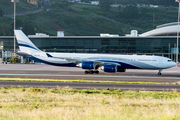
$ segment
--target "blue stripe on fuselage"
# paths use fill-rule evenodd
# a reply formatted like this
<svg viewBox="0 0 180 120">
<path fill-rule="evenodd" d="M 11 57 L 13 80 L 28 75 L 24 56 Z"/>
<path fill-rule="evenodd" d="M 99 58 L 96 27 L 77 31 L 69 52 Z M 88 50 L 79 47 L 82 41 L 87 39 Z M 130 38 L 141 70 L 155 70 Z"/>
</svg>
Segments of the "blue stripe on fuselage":
<svg viewBox="0 0 180 120">
<path fill-rule="evenodd" d="M 72 67 L 76 67 L 76 64 L 72 63 L 54 63 L 50 62 L 37 58 L 33 56 L 25 56 L 33 60 L 47 64 L 57 66 L 63 66 Z"/>
<path fill-rule="evenodd" d="M 101 60 L 96 60 L 100 62 L 104 62 L 117 63 L 121 65 L 122 66 L 117 66 L 118 68 L 123 69 L 143 69 L 126 63 L 120 62 L 111 61 Z"/>
<path fill-rule="evenodd" d="M 54 63 L 43 60 L 40 59 L 33 56 L 25 56 L 33 60 L 47 64 L 57 66 L 63 66 L 72 67 L 76 67 L 76 64 L 72 63 L 64 63 L 66 64 L 58 63 Z M 100 60 L 100 62 L 106 62 L 117 63 L 121 65 L 122 66 L 118 66 L 118 68 L 123 69 L 143 69 L 132 65 L 121 62 L 117 62 L 111 61 Z"/>
</svg>

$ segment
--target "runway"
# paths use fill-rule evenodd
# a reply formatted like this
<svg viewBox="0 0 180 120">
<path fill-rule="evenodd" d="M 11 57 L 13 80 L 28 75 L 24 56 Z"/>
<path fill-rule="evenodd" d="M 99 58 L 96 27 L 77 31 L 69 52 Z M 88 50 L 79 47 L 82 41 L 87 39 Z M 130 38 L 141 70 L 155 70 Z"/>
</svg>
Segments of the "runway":
<svg viewBox="0 0 180 120">
<path fill-rule="evenodd" d="M 80 68 L 75 68 L 59 67 L 46 65 L 24 64 L 11 64 L 3 65 L 5 64 L 0 64 L 0 77 L 11 78 L 44 78 L 48 79 L 79 80 L 96 80 L 101 81 L 99 80 L 108 81 L 125 81 L 134 82 L 138 81 L 149 82 L 179 82 L 180 80 L 180 69 L 179 67 L 175 67 L 168 69 L 162 71 L 162 76 L 157 76 L 158 70 L 128 70 L 124 73 L 105 73 L 102 71 L 99 72 L 101 73 L 97 75 L 95 74 L 90 75 L 92 74 L 85 75 L 83 70 Z M 0 85 L 2 87 L 18 86 L 31 87 L 43 87 L 54 88 L 58 86 L 59 87 L 65 87 L 69 86 L 70 88 L 85 89 L 85 88 L 92 89 L 94 88 L 99 89 L 107 89 L 105 88 L 114 89 L 135 90 L 170 90 L 175 89 L 179 91 L 180 91 L 180 86 L 178 85 L 153 85 L 131 84 L 115 84 L 93 83 L 68 83 L 46 82 L 2 82 L 1 80 Z"/>
<path fill-rule="evenodd" d="M 84 70 L 80 68 L 76 68 L 60 67 L 47 65 L 43 64 L 44 65 L 28 64 L 9 64 L 3 65 L 5 64 L 0 64 L 0 77 L 17 78 L 40 78 L 45 79 L 43 78 L 50 79 L 54 79 L 81 80 L 94 80 L 123 81 L 128 81 L 132 82 L 134 81 L 153 82 L 176 82 L 180 81 L 180 67 L 175 67 L 168 69 L 163 70 L 162 72 L 162 76 L 157 76 L 158 70 L 140 70 L 134 69 L 136 70 L 130 69 L 123 73 L 106 73 L 102 71 L 100 71 L 100 74 L 89 74 L 85 75 L 84 72 Z"/>
<path fill-rule="evenodd" d="M 68 83 L 58 82 L 28 82 L 6 81 L 0 81 L 0 87 L 34 87 L 51 88 L 67 88 L 84 89 L 106 89 L 108 88 L 112 90 L 119 90 L 117 89 L 126 90 L 140 90 L 157 91 L 174 91 L 172 90 L 180 91 L 180 85 L 157 85 L 139 84 L 123 84 L 105 83 L 72 83 L 66 82 Z"/>
</svg>

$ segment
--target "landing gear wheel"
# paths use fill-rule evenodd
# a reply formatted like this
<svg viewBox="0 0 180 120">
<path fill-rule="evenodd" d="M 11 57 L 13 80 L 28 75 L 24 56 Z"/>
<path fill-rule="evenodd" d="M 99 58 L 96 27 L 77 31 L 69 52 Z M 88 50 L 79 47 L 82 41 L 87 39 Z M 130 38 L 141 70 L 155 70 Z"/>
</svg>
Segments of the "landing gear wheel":
<svg viewBox="0 0 180 120">
<path fill-rule="evenodd" d="M 159 71 L 158 75 L 161 76 L 161 73 Z"/>
<path fill-rule="evenodd" d="M 88 73 L 93 74 L 94 74 L 94 71 L 91 71 Z"/>
<path fill-rule="evenodd" d="M 83 72 L 86 74 L 99 74 L 99 71 L 98 70 L 92 71 L 94 70 L 87 70 Z"/>
<path fill-rule="evenodd" d="M 158 75 L 161 76 L 161 73 L 162 69 L 159 69 Z"/>
<path fill-rule="evenodd" d="M 90 72 L 86 71 L 83 73 L 87 74 Z"/>
<path fill-rule="evenodd" d="M 99 74 L 99 71 L 94 71 L 95 74 Z"/>
</svg>

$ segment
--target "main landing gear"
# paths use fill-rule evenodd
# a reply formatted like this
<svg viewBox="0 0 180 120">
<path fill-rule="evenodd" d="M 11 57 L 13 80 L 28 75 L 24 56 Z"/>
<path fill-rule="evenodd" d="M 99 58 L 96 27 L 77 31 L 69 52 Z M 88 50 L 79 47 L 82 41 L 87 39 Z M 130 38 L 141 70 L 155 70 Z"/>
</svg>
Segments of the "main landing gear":
<svg viewBox="0 0 180 120">
<path fill-rule="evenodd" d="M 161 76 L 161 73 L 162 69 L 159 69 L 158 75 Z"/>
<path fill-rule="evenodd" d="M 97 70 L 92 71 L 94 70 L 87 70 L 83 73 L 88 74 L 99 74 L 99 71 Z"/>
</svg>

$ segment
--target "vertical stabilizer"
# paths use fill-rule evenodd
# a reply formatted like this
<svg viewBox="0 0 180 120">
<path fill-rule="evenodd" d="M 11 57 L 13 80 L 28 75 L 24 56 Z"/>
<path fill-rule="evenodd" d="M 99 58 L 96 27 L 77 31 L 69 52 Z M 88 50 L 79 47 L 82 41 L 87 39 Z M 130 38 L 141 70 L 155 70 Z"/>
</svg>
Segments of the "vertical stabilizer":
<svg viewBox="0 0 180 120">
<path fill-rule="evenodd" d="M 15 35 L 19 46 L 20 51 L 23 52 L 32 52 L 30 53 L 36 52 L 40 52 L 42 51 L 38 49 L 31 41 L 21 30 L 13 30 L 15 31 Z"/>
</svg>

